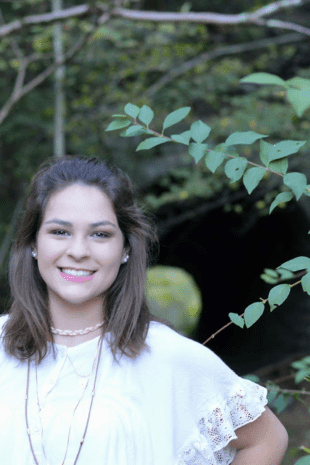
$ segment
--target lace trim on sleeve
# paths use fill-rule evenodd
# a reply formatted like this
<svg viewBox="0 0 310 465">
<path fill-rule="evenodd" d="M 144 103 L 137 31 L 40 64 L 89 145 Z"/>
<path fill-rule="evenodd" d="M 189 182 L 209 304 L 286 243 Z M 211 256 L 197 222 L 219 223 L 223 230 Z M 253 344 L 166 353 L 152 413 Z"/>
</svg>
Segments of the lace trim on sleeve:
<svg viewBox="0 0 310 465">
<path fill-rule="evenodd" d="M 237 388 L 224 405 L 220 406 L 216 406 L 199 420 L 199 426 L 200 434 L 195 438 L 187 442 L 178 455 L 177 465 L 229 465 L 233 460 L 237 451 L 227 444 L 233 439 L 237 439 L 235 430 L 255 420 L 263 413 L 264 407 L 268 402 L 266 397 L 268 392 L 266 388 L 243 378 Z"/>
</svg>

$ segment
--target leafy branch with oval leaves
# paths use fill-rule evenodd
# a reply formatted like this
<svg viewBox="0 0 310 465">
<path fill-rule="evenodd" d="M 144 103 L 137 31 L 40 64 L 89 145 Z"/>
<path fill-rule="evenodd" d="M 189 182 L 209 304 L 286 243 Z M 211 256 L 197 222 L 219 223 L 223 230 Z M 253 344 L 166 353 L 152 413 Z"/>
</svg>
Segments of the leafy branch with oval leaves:
<svg viewBox="0 0 310 465">
<path fill-rule="evenodd" d="M 202 159 L 213 174 L 221 164 L 226 161 L 224 170 L 231 183 L 241 180 L 250 195 L 263 179 L 266 173 L 270 172 L 283 178 L 283 183 L 291 190 L 277 195 L 270 207 L 269 214 L 278 206 L 291 200 L 296 196 L 297 201 L 304 195 L 310 196 L 310 187 L 304 174 L 297 172 L 287 173 L 289 156 L 296 153 L 305 145 L 307 141 L 285 140 L 273 145 L 264 140 L 269 136 L 250 131 L 233 133 L 223 143 L 211 148 L 206 141 L 211 132 L 211 128 L 201 120 L 194 122 L 188 130 L 179 134 L 174 134 L 169 137 L 164 134 L 165 130 L 186 118 L 192 107 L 183 107 L 168 114 L 164 119 L 161 133 L 151 129 L 149 126 L 154 117 L 154 111 L 148 106 L 144 104 L 141 108 L 129 102 L 124 108 L 125 114 L 112 115 L 114 119 L 105 131 L 117 130 L 127 128 L 119 135 L 126 137 L 145 135 L 152 136 L 139 143 L 136 151 L 151 149 L 158 145 L 170 142 L 188 146 L 188 152 L 198 164 Z M 232 313 L 228 314 L 231 322 L 243 328 L 245 324 L 248 329 L 263 315 L 267 301 L 271 312 L 276 308 L 284 303 L 290 293 L 291 288 L 301 283 L 303 290 L 310 295 L 310 260 L 305 257 L 299 257 L 281 265 L 276 270 L 266 270 L 263 279 L 271 284 L 278 284 L 270 290 L 268 298 L 252 304 L 247 307 L 242 315 Z M 240 81 L 262 84 L 278 84 L 290 89 L 293 81 L 289 79 L 287 83 L 276 76 L 265 73 L 254 73 Z M 237 154 L 236 145 L 250 145 L 259 141 L 259 155 L 262 165 L 258 165 Z M 292 271 L 306 270 L 301 280 L 293 284 L 279 284 L 279 281 L 295 278 Z M 204 345 L 219 332 L 219 331 L 206 340 Z M 298 107 L 294 99 L 294 110 Z M 308 87 L 304 84 L 304 92 Z"/>
</svg>

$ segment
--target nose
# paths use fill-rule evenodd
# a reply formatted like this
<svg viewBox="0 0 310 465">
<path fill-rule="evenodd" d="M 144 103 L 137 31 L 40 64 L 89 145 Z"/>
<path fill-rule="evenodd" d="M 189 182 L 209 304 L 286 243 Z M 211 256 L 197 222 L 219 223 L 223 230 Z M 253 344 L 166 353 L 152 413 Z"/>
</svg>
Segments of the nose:
<svg viewBox="0 0 310 465">
<path fill-rule="evenodd" d="M 70 241 L 70 244 L 69 241 L 67 247 L 66 252 L 68 256 L 73 256 L 76 260 L 80 260 L 82 258 L 91 256 L 90 255 L 90 251 L 86 240 L 82 238 L 75 238 Z"/>
</svg>

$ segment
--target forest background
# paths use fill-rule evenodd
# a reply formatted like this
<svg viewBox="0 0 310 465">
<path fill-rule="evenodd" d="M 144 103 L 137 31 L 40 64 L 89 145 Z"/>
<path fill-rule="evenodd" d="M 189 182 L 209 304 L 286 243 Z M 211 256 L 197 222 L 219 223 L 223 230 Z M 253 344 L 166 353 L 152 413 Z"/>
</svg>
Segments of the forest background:
<svg viewBox="0 0 310 465">
<path fill-rule="evenodd" d="M 155 214 L 159 206 L 199 196 L 206 201 L 226 187 L 237 193 L 243 183 L 239 181 L 231 184 L 221 167 L 213 175 L 204 163 L 196 163 L 181 145 L 159 146 L 147 151 L 135 151 L 141 137 L 122 138 L 106 130 L 113 114 L 122 113 L 128 101 L 139 106 L 148 105 L 156 112 L 152 126 L 160 125 L 167 114 L 181 107 L 191 106 L 192 110 L 184 123 L 179 123 L 179 131 L 174 128 L 169 134 L 188 129 L 191 123 L 200 119 L 212 128 L 210 139 L 215 146 L 237 131 L 253 131 L 270 136 L 268 142 L 275 143 L 282 140 L 308 140 L 310 124 L 310 111 L 298 116 L 285 97 L 285 92 L 278 86 L 258 86 L 251 84 L 240 84 L 240 79 L 254 72 L 268 72 L 287 80 L 296 76 L 310 79 L 309 29 L 310 19 L 310 1 L 294 0 L 275 2 L 241 0 L 232 2 L 195 0 L 183 3 L 163 0 L 135 1 L 88 2 L 64 0 L 57 6 L 65 12 L 58 26 L 62 39 L 55 42 L 55 26 L 59 13 L 51 13 L 57 2 L 34 0 L 0 0 L 0 196 L 0 308 L 7 308 L 9 291 L 7 277 L 8 255 L 16 224 L 22 211 L 26 188 L 39 164 L 52 155 L 75 154 L 98 156 L 115 163 L 127 172 L 138 189 L 140 205 Z M 289 159 L 292 167 L 299 167 L 303 158 L 302 170 L 309 180 L 308 143 Z M 270 205 L 282 188 L 269 191 L 254 207 L 263 215 L 268 215 Z M 256 160 L 255 147 L 241 146 L 238 154 L 250 160 Z M 224 211 L 233 210 L 242 215 L 242 206 L 233 202 L 224 206 Z M 163 13 L 169 12 L 183 14 L 182 18 L 160 16 L 156 20 L 154 12 Z M 190 14 L 206 12 L 204 17 L 194 21 Z M 56 61 L 63 58 L 64 67 Z"/>
</svg>

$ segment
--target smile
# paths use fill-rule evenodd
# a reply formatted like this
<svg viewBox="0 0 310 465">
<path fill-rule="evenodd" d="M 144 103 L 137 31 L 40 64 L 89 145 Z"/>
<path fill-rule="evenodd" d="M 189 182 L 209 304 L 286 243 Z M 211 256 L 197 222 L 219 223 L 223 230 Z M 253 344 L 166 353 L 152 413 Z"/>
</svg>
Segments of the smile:
<svg viewBox="0 0 310 465">
<path fill-rule="evenodd" d="M 62 277 L 68 281 L 75 282 L 83 282 L 88 281 L 92 279 L 95 273 L 96 272 L 75 271 L 77 270 L 67 269 L 63 269 L 59 268 L 59 272 Z"/>
</svg>

